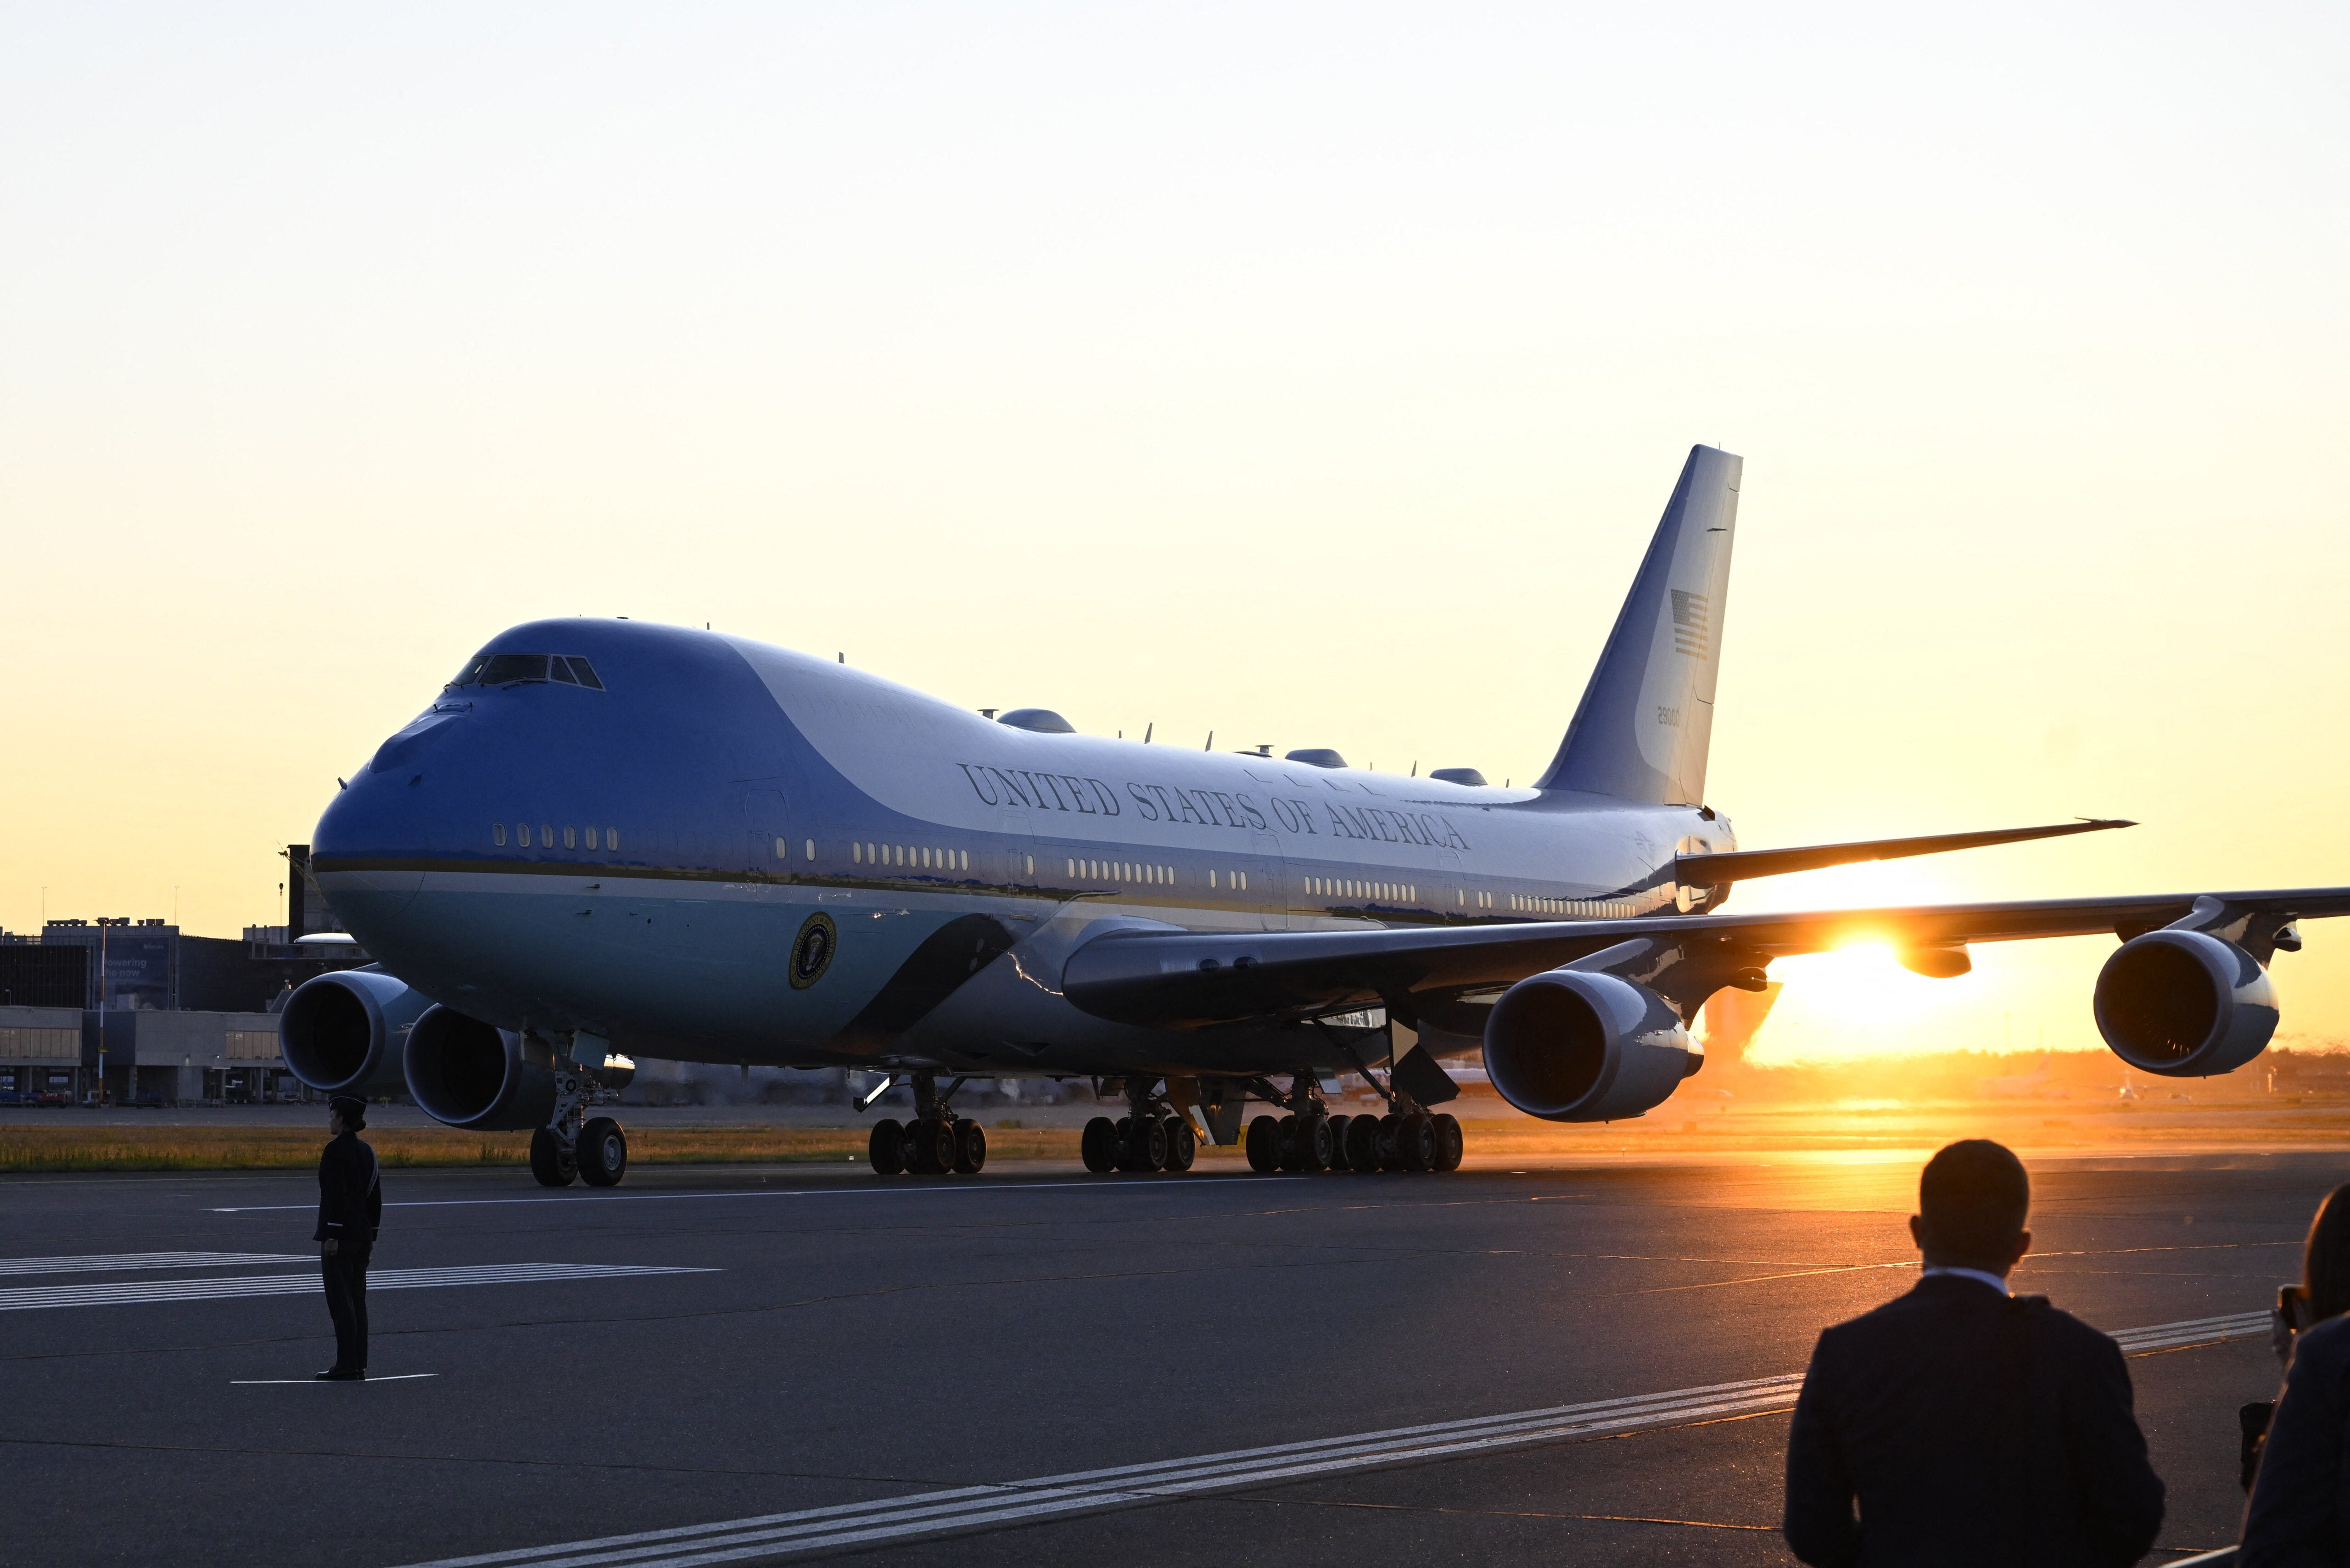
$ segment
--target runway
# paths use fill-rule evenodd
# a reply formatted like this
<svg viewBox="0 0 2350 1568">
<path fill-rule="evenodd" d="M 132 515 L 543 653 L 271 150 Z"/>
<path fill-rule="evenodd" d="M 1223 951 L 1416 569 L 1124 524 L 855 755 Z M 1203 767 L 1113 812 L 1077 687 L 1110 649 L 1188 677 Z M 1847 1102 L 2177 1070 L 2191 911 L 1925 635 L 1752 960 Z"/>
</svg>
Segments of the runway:
<svg viewBox="0 0 2350 1568">
<path fill-rule="evenodd" d="M 1035 1165 L 934 1184 L 824 1168 L 640 1168 L 619 1192 L 541 1192 L 511 1172 L 388 1171 L 370 1384 L 312 1385 L 333 1344 L 307 1261 L 309 1179 L 282 1175 L 21 1178 L 0 1183 L 0 1273 L 14 1274 L 0 1313 L 0 1449 L 7 1458 L 13 1562 L 577 1565 L 832 1560 L 1027 1563 L 1570 1560 L 1579 1563 L 1774 1563 L 1784 1414 L 1816 1331 L 1905 1289 L 1916 1275 L 1906 1233 L 1917 1160 L 1797 1157 L 1473 1168 L 1451 1176 L 1090 1178 Z M 2170 1510 L 2157 1562 L 2232 1538 L 2236 1406 L 2274 1392 L 2262 1309 L 2294 1269 L 2308 1215 L 2350 1159 L 2296 1153 L 2035 1160 L 2035 1252 L 2016 1279 L 2123 1339 Z"/>
</svg>

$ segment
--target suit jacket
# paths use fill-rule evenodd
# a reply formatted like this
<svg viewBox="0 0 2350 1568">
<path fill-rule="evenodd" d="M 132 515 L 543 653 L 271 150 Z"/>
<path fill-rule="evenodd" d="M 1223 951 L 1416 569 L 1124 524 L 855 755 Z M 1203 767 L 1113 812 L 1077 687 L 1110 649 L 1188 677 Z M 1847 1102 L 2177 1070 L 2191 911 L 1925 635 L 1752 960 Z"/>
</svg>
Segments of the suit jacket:
<svg viewBox="0 0 2350 1568">
<path fill-rule="evenodd" d="M 2271 1422 L 2247 1509 L 2238 1564 L 2241 1568 L 2310 1568 L 2350 1563 L 2350 1452 L 2345 1452 L 2345 1426 L 2350 1426 L 2350 1317 L 2336 1316 L 2297 1335 L 2283 1389 Z"/>
<path fill-rule="evenodd" d="M 346 1132 L 330 1140 L 322 1153 L 319 1166 L 320 1206 L 313 1241 L 337 1240 L 339 1255 L 367 1257 L 380 1231 L 381 1206 L 379 1167 L 372 1148 L 353 1133 Z"/>
<path fill-rule="evenodd" d="M 1978 1280 L 1929 1275 L 1906 1295 L 1821 1334 L 1794 1414 L 1789 1444 L 1784 1538 L 1798 1559 L 1822 1568 L 1889 1564 L 2062 1564 L 2068 1568 L 2121 1568 L 2147 1552 L 2161 1524 L 2164 1494 L 2133 1415 L 2131 1384 L 2116 1345 L 2040 1297 L 2008 1298 Z"/>
</svg>

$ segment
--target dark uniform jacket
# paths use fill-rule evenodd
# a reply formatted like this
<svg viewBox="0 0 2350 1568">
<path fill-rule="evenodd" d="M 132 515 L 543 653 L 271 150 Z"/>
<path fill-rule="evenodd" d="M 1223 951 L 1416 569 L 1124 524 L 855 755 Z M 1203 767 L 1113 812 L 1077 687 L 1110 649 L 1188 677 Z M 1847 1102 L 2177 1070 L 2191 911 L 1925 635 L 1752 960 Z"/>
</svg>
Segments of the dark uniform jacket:
<svg viewBox="0 0 2350 1568">
<path fill-rule="evenodd" d="M 2241 1568 L 2303 1568 L 2350 1563 L 2350 1447 L 2345 1444 L 2345 1427 L 2350 1427 L 2350 1317 L 2334 1317 L 2297 1335 L 2283 1390 L 2271 1423 L 2247 1509 L 2239 1563 Z"/>
<path fill-rule="evenodd" d="M 339 1255 L 364 1257 L 370 1253 L 380 1225 L 381 1201 L 377 1158 L 370 1147 L 349 1131 L 330 1139 L 323 1151 L 319 1166 L 320 1206 L 313 1241 L 337 1240 Z"/>
<path fill-rule="evenodd" d="M 1903 1297 L 1822 1334 L 1794 1417 L 1789 1444 L 1784 1539 L 1799 1559 L 1824 1568 L 1884 1564 L 2049 1565 L 2086 1568 L 2133 1563 L 2150 1548 L 2162 1521 L 2164 1489 L 2149 1465 L 2122 1355 L 2112 1340 L 2037 1297 L 2012 1298 L 1965 1276 L 1929 1275 Z"/>
</svg>

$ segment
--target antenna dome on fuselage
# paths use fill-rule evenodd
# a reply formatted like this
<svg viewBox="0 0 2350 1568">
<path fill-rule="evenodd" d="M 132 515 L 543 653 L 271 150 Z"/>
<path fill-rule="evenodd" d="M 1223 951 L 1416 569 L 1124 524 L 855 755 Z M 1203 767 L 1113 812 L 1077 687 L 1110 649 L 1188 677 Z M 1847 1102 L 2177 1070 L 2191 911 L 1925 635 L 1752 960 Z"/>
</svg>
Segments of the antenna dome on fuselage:
<svg viewBox="0 0 2350 1568">
<path fill-rule="evenodd" d="M 1004 712 L 996 720 L 999 723 L 1036 732 L 1050 733 L 1076 733 L 1074 727 L 1057 712 L 1041 708 L 1020 708 Z"/>
</svg>

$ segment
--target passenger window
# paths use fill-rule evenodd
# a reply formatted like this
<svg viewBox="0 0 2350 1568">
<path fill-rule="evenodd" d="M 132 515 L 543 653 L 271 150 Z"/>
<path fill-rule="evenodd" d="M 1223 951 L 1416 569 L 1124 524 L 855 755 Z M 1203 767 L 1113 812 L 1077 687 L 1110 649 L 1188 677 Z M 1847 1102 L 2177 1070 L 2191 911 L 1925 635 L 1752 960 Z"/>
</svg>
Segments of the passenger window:
<svg viewBox="0 0 2350 1568">
<path fill-rule="evenodd" d="M 577 829 L 572 826 L 567 824 L 563 830 L 564 846 L 567 849 L 577 849 Z"/>
<path fill-rule="evenodd" d="M 517 824 L 515 827 L 516 837 L 519 846 L 527 847 L 531 846 L 530 829 L 526 824 Z"/>
<path fill-rule="evenodd" d="M 816 858 L 816 842 L 811 839 L 805 842 L 805 855 L 806 859 L 812 862 Z"/>
<path fill-rule="evenodd" d="M 775 856 L 779 860 L 788 860 L 788 848 L 786 840 L 783 836 L 778 836 L 774 840 Z"/>
<path fill-rule="evenodd" d="M 504 825 L 501 822 L 493 824 L 493 835 L 494 846 L 504 846 L 507 841 L 507 836 Z"/>
<path fill-rule="evenodd" d="M 552 828 L 543 824 L 539 826 L 539 839 L 542 846 L 552 849 L 555 842 Z"/>
<path fill-rule="evenodd" d="M 608 827 L 605 831 L 605 846 L 608 851 L 617 852 L 620 848 L 619 836 L 616 827 Z"/>
</svg>

